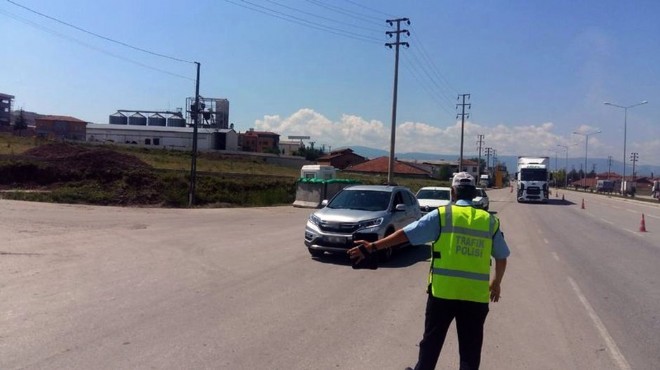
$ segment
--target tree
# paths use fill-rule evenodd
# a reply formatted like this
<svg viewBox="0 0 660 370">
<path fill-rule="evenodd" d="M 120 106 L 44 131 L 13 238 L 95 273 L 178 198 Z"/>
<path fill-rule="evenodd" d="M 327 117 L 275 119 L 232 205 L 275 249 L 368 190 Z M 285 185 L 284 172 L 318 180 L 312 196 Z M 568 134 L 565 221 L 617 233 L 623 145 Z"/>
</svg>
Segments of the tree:
<svg viewBox="0 0 660 370">
<path fill-rule="evenodd" d="M 28 125 L 27 126 L 27 121 L 24 115 L 23 109 L 21 109 L 19 113 L 19 115 L 14 123 L 14 130 L 16 130 L 19 132 L 19 136 L 22 136 L 22 130 L 23 130 L 27 129 Z"/>
<path fill-rule="evenodd" d="M 312 147 L 304 147 L 304 146 L 299 148 L 295 155 L 305 157 L 306 160 L 312 161 L 316 161 L 317 159 L 325 154 L 323 150 L 316 149 Z"/>
<path fill-rule="evenodd" d="M 444 165 L 440 167 L 439 174 L 439 179 L 442 180 L 448 180 L 451 178 L 452 172 L 451 167 L 447 165 Z"/>
</svg>

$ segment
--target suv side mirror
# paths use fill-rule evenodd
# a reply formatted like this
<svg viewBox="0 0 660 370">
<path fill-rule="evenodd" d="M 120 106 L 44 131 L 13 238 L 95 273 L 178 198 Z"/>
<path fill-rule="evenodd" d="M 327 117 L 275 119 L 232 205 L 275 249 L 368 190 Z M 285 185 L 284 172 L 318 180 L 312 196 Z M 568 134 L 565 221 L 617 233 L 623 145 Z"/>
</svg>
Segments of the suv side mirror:
<svg viewBox="0 0 660 370">
<path fill-rule="evenodd" d="M 401 203 L 395 206 L 395 211 L 406 211 L 406 205 Z"/>
<path fill-rule="evenodd" d="M 328 206 L 326 205 L 330 202 L 326 199 L 324 199 L 321 203 L 321 207 L 323 207 Z"/>
</svg>

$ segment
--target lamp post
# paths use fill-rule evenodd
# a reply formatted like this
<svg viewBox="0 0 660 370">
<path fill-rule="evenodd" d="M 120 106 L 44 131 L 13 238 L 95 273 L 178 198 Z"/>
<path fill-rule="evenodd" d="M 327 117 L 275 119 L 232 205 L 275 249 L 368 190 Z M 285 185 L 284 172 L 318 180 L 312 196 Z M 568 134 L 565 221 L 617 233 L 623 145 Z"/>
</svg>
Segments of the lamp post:
<svg viewBox="0 0 660 370">
<path fill-rule="evenodd" d="M 566 145 L 557 144 L 558 147 L 560 147 L 564 148 L 566 153 L 565 158 L 565 164 L 564 168 L 565 174 L 564 172 L 565 182 L 565 186 L 567 189 L 568 185 L 568 177 L 567 170 L 568 152 L 568 146 Z"/>
<path fill-rule="evenodd" d="M 603 132 L 599 130 L 596 131 L 590 132 L 589 133 L 573 132 L 573 134 L 585 136 L 586 140 L 585 141 L 585 163 L 583 175 L 583 188 L 586 189 L 586 180 L 587 166 L 588 150 L 588 146 L 589 136 L 597 134 Z"/>
<path fill-rule="evenodd" d="M 626 169 L 626 148 L 627 120 L 627 110 L 634 107 L 648 103 L 649 102 L 645 100 L 638 103 L 631 105 L 623 106 L 608 102 L 604 102 L 605 105 L 607 105 L 619 108 L 624 109 L 624 136 L 623 159 L 623 165 L 622 188 L 622 192 L 625 197 L 625 193 L 623 190 L 623 184 L 625 183 Z"/>
</svg>

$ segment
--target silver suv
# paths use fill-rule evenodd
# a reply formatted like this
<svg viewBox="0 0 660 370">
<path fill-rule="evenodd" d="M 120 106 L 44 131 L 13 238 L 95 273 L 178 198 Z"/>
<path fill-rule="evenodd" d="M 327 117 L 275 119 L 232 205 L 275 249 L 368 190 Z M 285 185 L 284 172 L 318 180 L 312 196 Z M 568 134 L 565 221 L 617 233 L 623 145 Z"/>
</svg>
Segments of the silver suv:
<svg viewBox="0 0 660 370">
<path fill-rule="evenodd" d="M 409 189 L 401 186 L 358 185 L 344 188 L 339 192 L 328 202 L 324 200 L 322 204 L 323 208 L 311 214 L 306 224 L 304 241 L 312 257 L 321 257 L 325 252 L 336 253 L 344 253 L 353 246 L 353 240 L 363 240 L 374 241 L 392 233 L 421 217 L 418 201 Z M 387 259 L 392 255 L 392 249 L 383 250 L 381 257 Z"/>
</svg>

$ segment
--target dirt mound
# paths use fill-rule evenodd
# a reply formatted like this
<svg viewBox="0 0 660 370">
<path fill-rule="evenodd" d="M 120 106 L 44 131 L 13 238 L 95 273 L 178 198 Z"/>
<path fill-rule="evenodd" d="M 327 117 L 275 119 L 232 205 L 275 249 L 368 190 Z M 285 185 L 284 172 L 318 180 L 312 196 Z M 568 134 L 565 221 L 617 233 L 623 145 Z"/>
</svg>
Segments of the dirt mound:
<svg viewBox="0 0 660 370">
<path fill-rule="evenodd" d="M 136 157 L 111 150 L 103 148 L 89 148 L 80 146 L 61 143 L 56 143 L 52 144 L 48 144 L 33 148 L 25 152 L 24 155 L 51 163 L 60 167 L 65 167 L 69 170 L 90 170 L 94 171 L 113 170 L 124 170 L 143 169 L 150 168 L 150 166 Z"/>
</svg>

